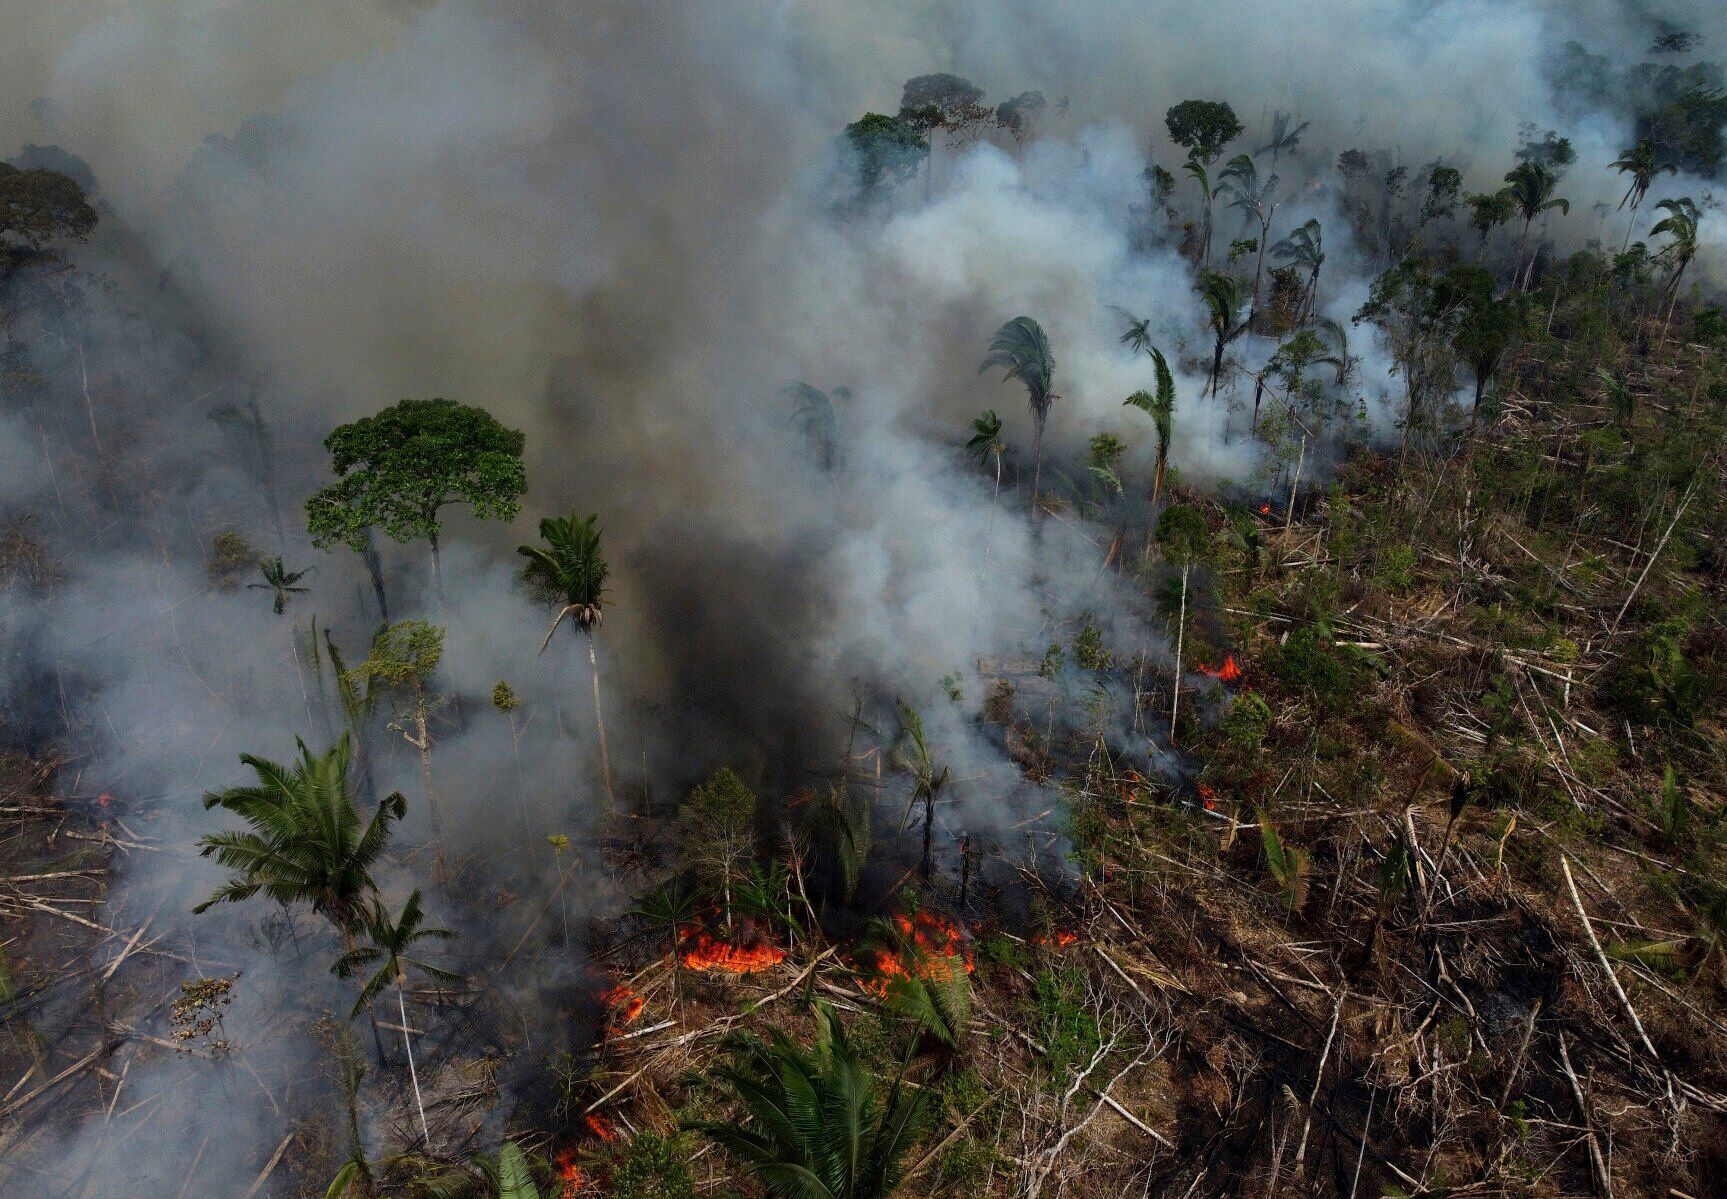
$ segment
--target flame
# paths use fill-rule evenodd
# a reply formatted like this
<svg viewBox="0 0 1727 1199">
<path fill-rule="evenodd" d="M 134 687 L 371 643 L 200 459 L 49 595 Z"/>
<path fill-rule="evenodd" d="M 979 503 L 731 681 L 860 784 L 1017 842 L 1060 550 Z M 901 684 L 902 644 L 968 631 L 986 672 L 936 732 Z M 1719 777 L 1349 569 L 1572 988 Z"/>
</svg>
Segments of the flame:
<svg viewBox="0 0 1727 1199">
<path fill-rule="evenodd" d="M 1272 505 L 1268 502 L 1260 504 L 1259 511 L 1261 515 L 1270 515 L 1272 510 Z"/>
<path fill-rule="evenodd" d="M 968 975 L 976 971 L 969 948 L 970 934 L 952 921 L 926 911 L 919 911 L 913 916 L 895 915 L 893 924 L 906 943 L 905 953 L 885 949 L 876 953 L 872 966 L 874 977 L 859 982 L 865 991 L 879 998 L 884 998 L 895 981 L 916 978 L 943 983 L 953 981 L 956 962 Z"/>
<path fill-rule="evenodd" d="M 589 1131 L 602 1141 L 609 1142 L 614 1141 L 618 1135 L 610 1120 L 600 1114 L 589 1114 L 584 1117 L 584 1122 Z"/>
<path fill-rule="evenodd" d="M 1078 934 L 1070 930 L 1056 930 L 1050 934 L 1038 934 L 1033 937 L 1033 943 L 1040 946 L 1051 947 L 1058 949 L 1065 949 L 1075 944 L 1079 939 Z"/>
<path fill-rule="evenodd" d="M 1216 792 L 1214 788 L 1202 782 L 1196 785 L 1196 789 L 1202 801 L 1205 810 L 1210 811 L 1215 810 L 1216 798 Z"/>
<path fill-rule="evenodd" d="M 684 966 L 697 971 L 715 970 L 740 975 L 753 973 L 770 968 L 784 960 L 787 951 L 771 944 L 735 945 L 715 938 L 699 927 L 692 926 L 682 931 L 680 956 Z"/>
<path fill-rule="evenodd" d="M 637 994 L 625 984 L 621 983 L 598 993 L 600 1001 L 612 1010 L 613 1027 L 610 1031 L 616 1032 L 618 1028 L 635 1020 L 645 1008 L 645 998 Z"/>
<path fill-rule="evenodd" d="M 560 1179 L 562 1183 L 561 1196 L 565 1199 L 575 1195 L 584 1187 L 584 1175 L 576 1159 L 576 1151 L 572 1148 L 565 1148 L 556 1154 L 556 1163 Z"/>
<path fill-rule="evenodd" d="M 1232 655 L 1227 655 L 1221 666 L 1215 668 L 1202 663 L 1196 665 L 1196 669 L 1199 673 L 1223 682 L 1232 682 L 1241 678 L 1244 672 Z"/>
</svg>

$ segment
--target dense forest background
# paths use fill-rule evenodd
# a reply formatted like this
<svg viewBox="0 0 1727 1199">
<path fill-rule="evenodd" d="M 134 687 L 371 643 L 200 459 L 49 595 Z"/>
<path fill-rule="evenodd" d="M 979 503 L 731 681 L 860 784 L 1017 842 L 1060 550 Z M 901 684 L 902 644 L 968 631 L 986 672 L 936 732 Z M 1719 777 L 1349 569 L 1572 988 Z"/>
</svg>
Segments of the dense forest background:
<svg viewBox="0 0 1727 1199">
<path fill-rule="evenodd" d="M 0 51 L 0 938 L 0 1178 L 51 1195 L 1005 1194 L 1717 1194 L 1727 1173 L 1722 583 L 1727 76 L 1706 5 L 1646 2 L 963 5 L 267 4 L 228 9 L 157 0 L 21 12 Z"/>
</svg>

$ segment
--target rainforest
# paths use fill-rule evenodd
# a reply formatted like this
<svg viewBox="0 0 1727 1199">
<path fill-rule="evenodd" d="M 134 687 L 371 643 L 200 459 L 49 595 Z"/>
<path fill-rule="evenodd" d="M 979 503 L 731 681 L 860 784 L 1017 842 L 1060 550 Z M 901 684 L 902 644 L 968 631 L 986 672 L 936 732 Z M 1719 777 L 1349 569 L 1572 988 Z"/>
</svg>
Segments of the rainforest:
<svg viewBox="0 0 1727 1199">
<path fill-rule="evenodd" d="M 1727 1196 L 1727 26 L 1711 0 L 732 0 L 5 0 L 0 93 L 0 1192 L 57 1199 L 1229 1199 Z"/>
</svg>

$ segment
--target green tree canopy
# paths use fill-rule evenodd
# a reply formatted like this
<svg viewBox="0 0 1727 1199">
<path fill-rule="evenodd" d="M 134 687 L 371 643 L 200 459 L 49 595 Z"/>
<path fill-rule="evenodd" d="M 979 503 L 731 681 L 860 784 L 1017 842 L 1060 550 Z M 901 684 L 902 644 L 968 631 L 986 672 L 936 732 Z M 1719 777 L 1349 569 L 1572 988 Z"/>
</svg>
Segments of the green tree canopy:
<svg viewBox="0 0 1727 1199">
<path fill-rule="evenodd" d="M 915 174 L 930 150 L 926 138 L 910 120 L 871 112 L 846 127 L 843 137 L 855 157 L 857 185 L 861 194 L 868 196 L 887 190 Z"/>
<path fill-rule="evenodd" d="M 83 241 L 97 224 L 97 213 L 88 201 L 83 188 L 71 177 L 58 171 L 40 168 L 24 169 L 0 162 L 0 263 L 20 250 L 37 251 L 56 241 Z"/>
<path fill-rule="evenodd" d="M 1188 151 L 1191 156 L 1209 164 L 1217 159 L 1226 145 L 1243 132 L 1243 125 L 1227 102 L 1199 100 L 1185 100 L 1168 109 L 1164 120 L 1171 140 Z"/>
<path fill-rule="evenodd" d="M 526 484 L 522 456 L 525 434 L 507 428 L 482 409 L 439 398 L 402 401 L 376 415 L 337 427 L 325 441 L 337 479 L 307 501 L 308 527 L 314 545 L 323 548 L 339 541 L 359 553 L 365 548 L 367 530 L 377 528 L 399 543 L 426 537 L 436 557 L 441 509 L 448 504 L 469 504 L 477 518 L 509 520 L 517 514 Z"/>
<path fill-rule="evenodd" d="M 1178 565 L 1188 566 L 1196 562 L 1203 554 L 1207 538 L 1207 528 L 1203 517 L 1197 509 L 1184 504 L 1174 504 L 1162 511 L 1157 524 L 1157 540 L 1167 560 Z"/>
</svg>

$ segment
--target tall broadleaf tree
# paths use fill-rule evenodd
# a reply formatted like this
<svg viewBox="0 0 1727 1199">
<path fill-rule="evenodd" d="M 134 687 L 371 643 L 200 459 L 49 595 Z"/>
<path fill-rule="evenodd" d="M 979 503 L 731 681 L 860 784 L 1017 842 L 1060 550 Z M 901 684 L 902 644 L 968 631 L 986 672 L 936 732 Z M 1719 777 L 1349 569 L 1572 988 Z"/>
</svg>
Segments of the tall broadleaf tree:
<svg viewBox="0 0 1727 1199">
<path fill-rule="evenodd" d="M 356 1018 L 391 984 L 396 989 L 401 1027 L 415 1101 L 426 1146 L 430 1147 L 431 1139 L 419 1083 L 405 1001 L 407 975 L 410 967 L 436 980 L 455 981 L 459 975 L 409 956 L 409 952 L 417 942 L 432 939 L 452 939 L 456 934 L 443 928 L 425 927 L 420 891 L 415 889 L 405 902 L 399 918 L 392 918 L 388 908 L 376 896 L 363 924 L 368 943 L 351 949 L 336 961 L 331 970 L 345 980 L 373 967 L 378 967 L 363 985 L 349 1018 Z"/>
<path fill-rule="evenodd" d="M 602 621 L 609 568 L 602 553 L 596 514 L 580 520 L 573 512 L 569 517 L 548 517 L 541 520 L 539 528 L 542 545 L 520 545 L 518 552 L 528 560 L 523 575 L 544 600 L 557 605 L 557 611 L 539 650 L 542 654 L 566 616 L 581 631 L 587 646 L 603 779 L 608 801 L 615 801 L 604 720 L 594 632 Z"/>
<path fill-rule="evenodd" d="M 1188 151 L 1188 160 L 1184 167 L 1200 186 L 1204 203 L 1204 215 L 1201 262 L 1202 269 L 1209 269 L 1214 191 L 1208 177 L 1208 169 L 1217 159 L 1227 145 L 1242 133 L 1244 127 L 1228 103 L 1219 101 L 1185 100 L 1168 109 L 1165 118 L 1166 128 L 1172 141 Z"/>
<path fill-rule="evenodd" d="M 477 518 L 509 520 L 517 514 L 526 485 L 522 456 L 524 434 L 507 428 L 482 409 L 439 398 L 402 401 L 373 416 L 336 428 L 325 441 L 337 479 L 307 501 L 308 527 L 314 545 L 323 548 L 341 542 L 358 554 L 367 552 L 369 531 L 376 528 L 401 544 L 421 537 L 428 541 L 438 597 L 443 595 L 440 551 L 441 509 L 452 504 L 467 504 Z"/>
<path fill-rule="evenodd" d="M 1046 335 L 1040 324 L 1029 316 L 1021 316 L 1002 324 L 989 345 L 989 353 L 979 367 L 980 373 L 996 367 L 1005 368 L 1004 381 L 1016 379 L 1025 387 L 1034 419 L 1034 482 L 1031 501 L 1033 514 L 1037 511 L 1041 478 L 1043 442 L 1048 415 L 1053 402 L 1060 398 L 1053 390 L 1053 377 L 1056 363 Z"/>
<path fill-rule="evenodd" d="M 206 809 L 219 807 L 241 818 L 248 830 L 207 834 L 199 839 L 200 852 L 235 873 L 195 910 L 200 913 L 219 903 L 244 901 L 260 894 L 283 905 L 303 904 L 333 924 L 350 950 L 374 888 L 372 872 L 387 846 L 391 832 L 406 812 L 406 802 L 400 793 L 391 793 L 365 820 L 357 808 L 348 776 L 351 757 L 351 740 L 345 733 L 330 750 L 318 755 L 298 741 L 299 759 L 286 765 L 245 753 L 240 760 L 257 775 L 257 782 L 207 793 L 202 800 Z"/>
</svg>

